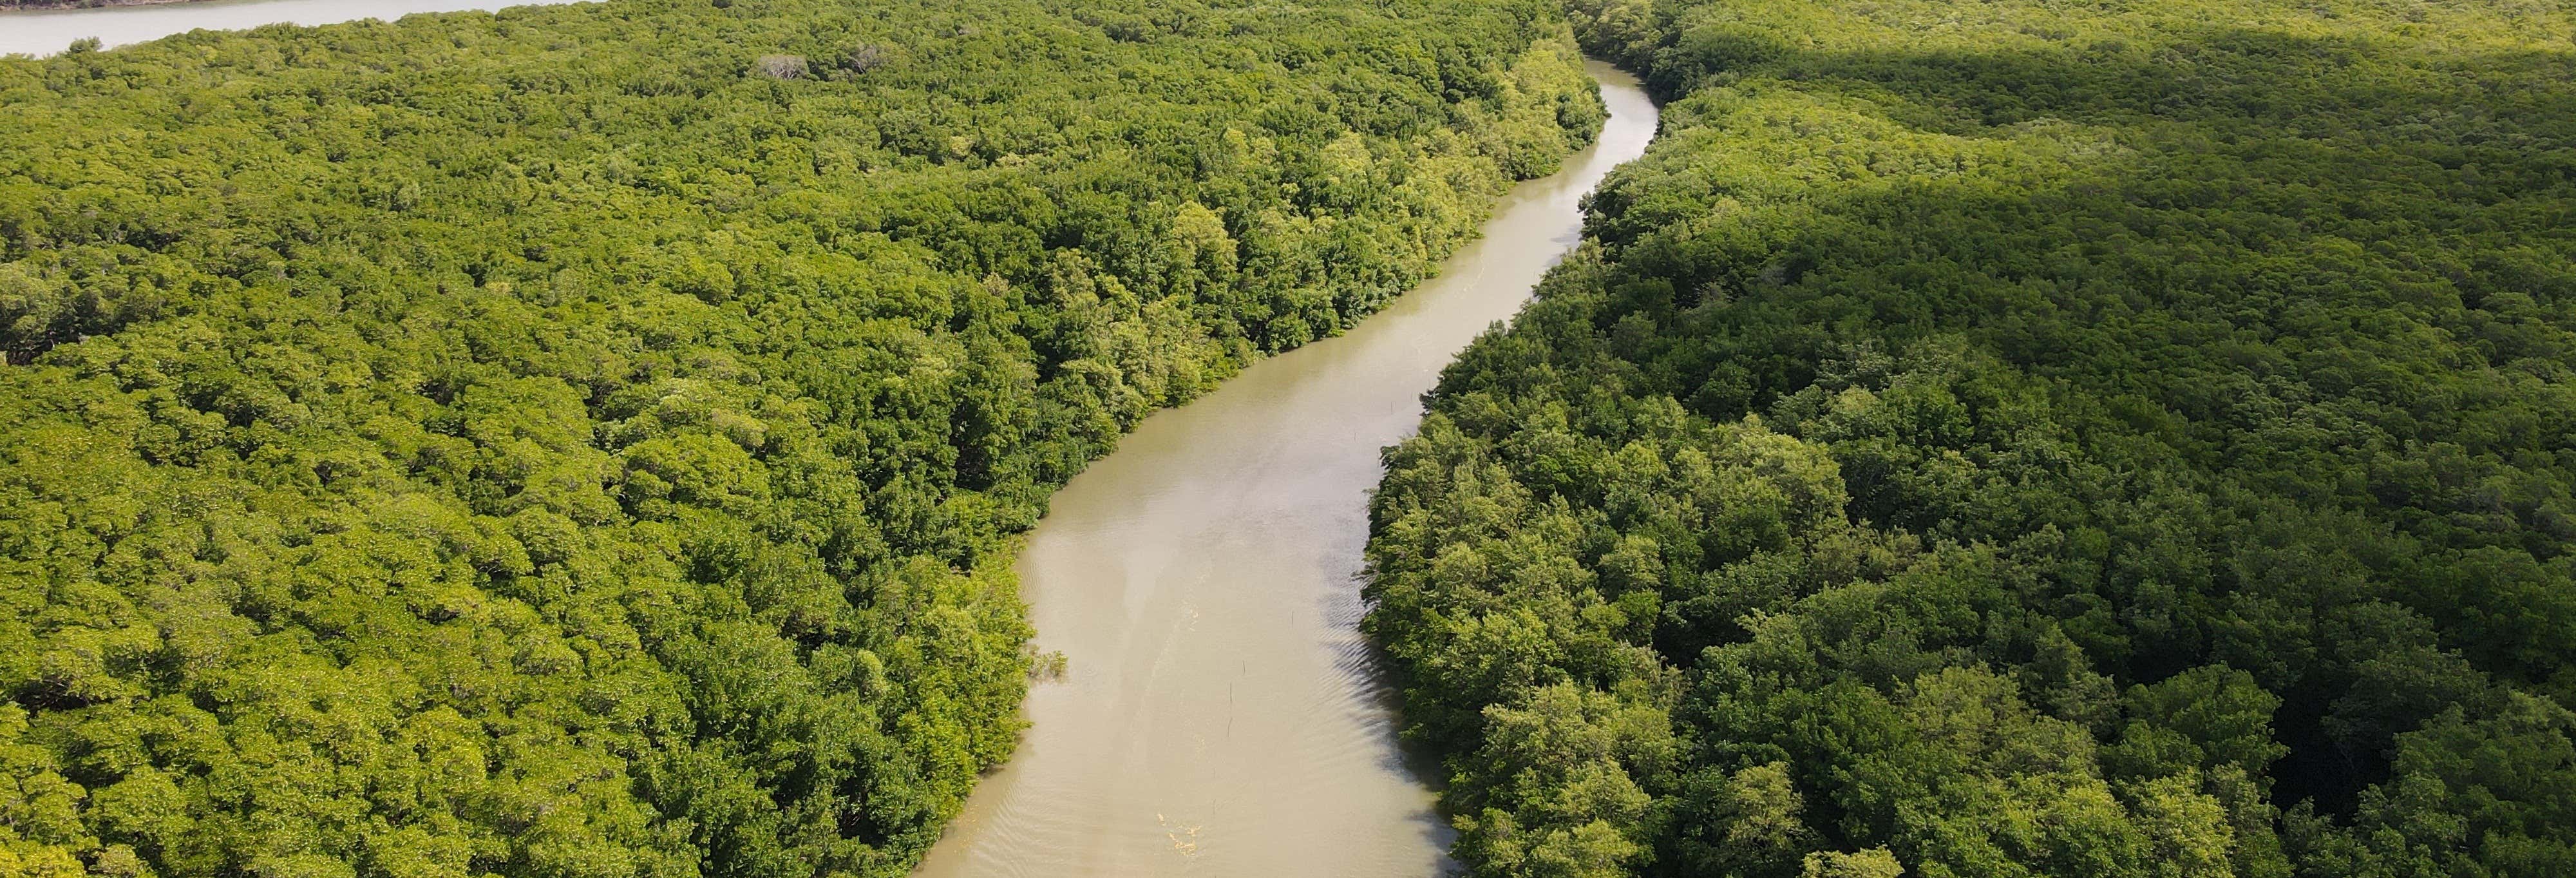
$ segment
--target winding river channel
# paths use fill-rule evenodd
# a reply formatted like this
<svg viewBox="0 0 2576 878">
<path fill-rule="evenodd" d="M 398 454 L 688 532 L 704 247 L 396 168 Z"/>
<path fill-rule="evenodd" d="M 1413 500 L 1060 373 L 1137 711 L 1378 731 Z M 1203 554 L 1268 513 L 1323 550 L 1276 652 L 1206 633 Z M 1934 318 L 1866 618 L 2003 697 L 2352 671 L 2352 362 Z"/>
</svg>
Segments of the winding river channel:
<svg viewBox="0 0 2576 878">
<path fill-rule="evenodd" d="M 1562 172 L 1518 186 L 1476 240 L 1446 261 L 1439 276 L 1345 334 L 1261 362 L 1188 406 L 1155 415 L 1056 494 L 1017 565 L 1042 648 L 1068 657 L 1066 677 L 1034 685 L 1025 706 L 1032 725 L 1014 759 L 984 781 L 918 874 L 932 878 L 1022 876 L 1430 876 L 1445 873 L 1448 831 L 1427 785 L 1398 748 L 1387 688 L 1357 627 L 1367 493 L 1380 476 L 1380 450 L 1417 428 L 1420 398 L 1461 347 L 1523 305 L 1537 280 L 1580 240 L 1580 199 L 1613 167 L 1640 154 L 1656 130 L 1656 110 L 1630 76 L 1592 64 L 1612 114 L 1596 146 L 1571 158 Z"/>
</svg>

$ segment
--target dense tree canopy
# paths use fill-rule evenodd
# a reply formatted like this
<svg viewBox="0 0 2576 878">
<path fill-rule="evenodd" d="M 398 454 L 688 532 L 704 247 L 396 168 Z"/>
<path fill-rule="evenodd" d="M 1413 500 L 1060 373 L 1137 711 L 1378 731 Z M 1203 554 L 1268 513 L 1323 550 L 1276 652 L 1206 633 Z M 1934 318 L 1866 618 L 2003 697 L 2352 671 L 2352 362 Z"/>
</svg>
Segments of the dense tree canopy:
<svg viewBox="0 0 2576 878">
<path fill-rule="evenodd" d="M 2576 874 L 2576 251 L 2576 16 L 2565 2 L 1869 0 L 1576 0 L 1575 26 L 1588 47 L 1639 70 L 1670 104 L 1661 141 L 1596 195 L 1587 242 L 1514 326 L 1477 342 L 1444 377 L 1421 435 L 1396 448 L 1373 512 L 1371 633 L 1387 647 L 1406 691 L 1411 731 L 1446 756 L 1461 858 L 1480 876 L 2542 876 Z"/>
<path fill-rule="evenodd" d="M 615 0 L 605 3 L 180 37 L 113 51 L 0 60 L 0 762 L 0 874 L 172 876 L 884 876 L 906 871 L 982 770 L 1012 748 L 1028 659 L 1008 548 L 1057 485 L 1148 411 L 1185 399 L 1259 355 L 1334 333 L 1417 281 L 1469 234 L 1511 179 L 1541 174 L 1592 134 L 1601 113 L 1558 12 L 1533 0 L 823 2 L 819 0 Z"/>
</svg>

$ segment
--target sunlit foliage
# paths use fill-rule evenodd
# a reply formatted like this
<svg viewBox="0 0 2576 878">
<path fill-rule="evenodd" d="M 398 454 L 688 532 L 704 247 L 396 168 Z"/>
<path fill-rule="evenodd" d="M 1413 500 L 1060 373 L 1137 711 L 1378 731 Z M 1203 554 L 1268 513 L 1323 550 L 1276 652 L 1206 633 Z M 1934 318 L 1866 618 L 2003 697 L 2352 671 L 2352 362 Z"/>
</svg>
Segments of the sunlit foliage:
<svg viewBox="0 0 2576 878">
<path fill-rule="evenodd" d="M 1559 16 L 1536 2 L 1329 0 L 1292 5 L 1219 2 L 616 0 L 606 3 L 179 37 L 123 49 L 0 61 L 0 714 L 0 873 L 197 876 L 789 876 L 902 874 L 1016 736 L 1028 630 L 1006 564 L 1048 493 L 1146 413 L 1188 398 L 1261 354 L 1335 333 L 1418 280 L 1469 234 L 1511 179 L 1548 172 L 1602 117 Z"/>
</svg>

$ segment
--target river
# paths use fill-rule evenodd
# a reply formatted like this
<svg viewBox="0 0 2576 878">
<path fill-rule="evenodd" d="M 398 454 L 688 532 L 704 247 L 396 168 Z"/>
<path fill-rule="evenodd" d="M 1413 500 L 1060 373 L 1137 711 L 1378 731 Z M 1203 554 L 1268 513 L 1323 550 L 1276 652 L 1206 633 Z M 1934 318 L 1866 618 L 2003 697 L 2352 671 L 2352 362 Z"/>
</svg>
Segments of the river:
<svg viewBox="0 0 2576 878">
<path fill-rule="evenodd" d="M 1656 129 L 1656 111 L 1632 78 L 1604 64 L 1591 64 L 1612 114 L 1597 145 L 1569 159 L 1563 172 L 1515 187 L 1478 239 L 1447 260 L 1438 276 L 1347 333 L 1263 361 L 1186 406 L 1156 414 L 1056 494 L 1016 564 L 1041 647 L 1068 658 L 1064 679 L 1034 684 L 1025 705 L 1032 724 L 1013 759 L 985 780 L 917 874 L 926 878 L 1022 876 L 1434 876 L 1449 871 L 1447 824 L 1433 811 L 1433 795 L 1397 746 L 1389 691 L 1357 626 L 1368 492 L 1381 476 L 1380 451 L 1417 428 L 1421 396 L 1456 353 L 1494 322 L 1511 318 L 1543 274 L 1580 240 L 1580 199 L 1613 167 L 1640 154 Z"/>
<path fill-rule="evenodd" d="M 413 13 L 500 9 L 508 6 L 546 5 L 568 0 L 335 0 L 207 0 L 195 2 L 57 10 L 0 10 L 0 54 L 48 55 L 62 51 L 74 40 L 96 36 L 109 48 L 200 29 L 244 29 L 275 23 L 318 25 L 372 18 L 391 20 Z"/>
</svg>

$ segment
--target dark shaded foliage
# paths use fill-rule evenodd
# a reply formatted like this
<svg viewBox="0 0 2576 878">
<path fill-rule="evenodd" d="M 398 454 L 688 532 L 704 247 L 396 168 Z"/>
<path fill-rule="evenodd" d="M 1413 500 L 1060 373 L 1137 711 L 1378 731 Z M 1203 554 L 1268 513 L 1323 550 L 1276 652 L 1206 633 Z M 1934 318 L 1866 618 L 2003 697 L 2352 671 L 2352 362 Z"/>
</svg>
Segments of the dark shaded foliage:
<svg viewBox="0 0 2576 878">
<path fill-rule="evenodd" d="M 2576 867 L 2576 373 L 2576 23 L 2565 4 L 1728 2 L 1577 2 L 1577 33 L 1672 98 L 1663 139 L 1595 197 L 1590 242 L 1511 329 L 1479 341 L 1444 377 L 1422 436 L 1395 449 L 1374 511 L 1372 631 L 1396 659 L 1416 734 L 1449 755 L 1462 855 L 1479 874 L 2536 876 Z"/>
</svg>

